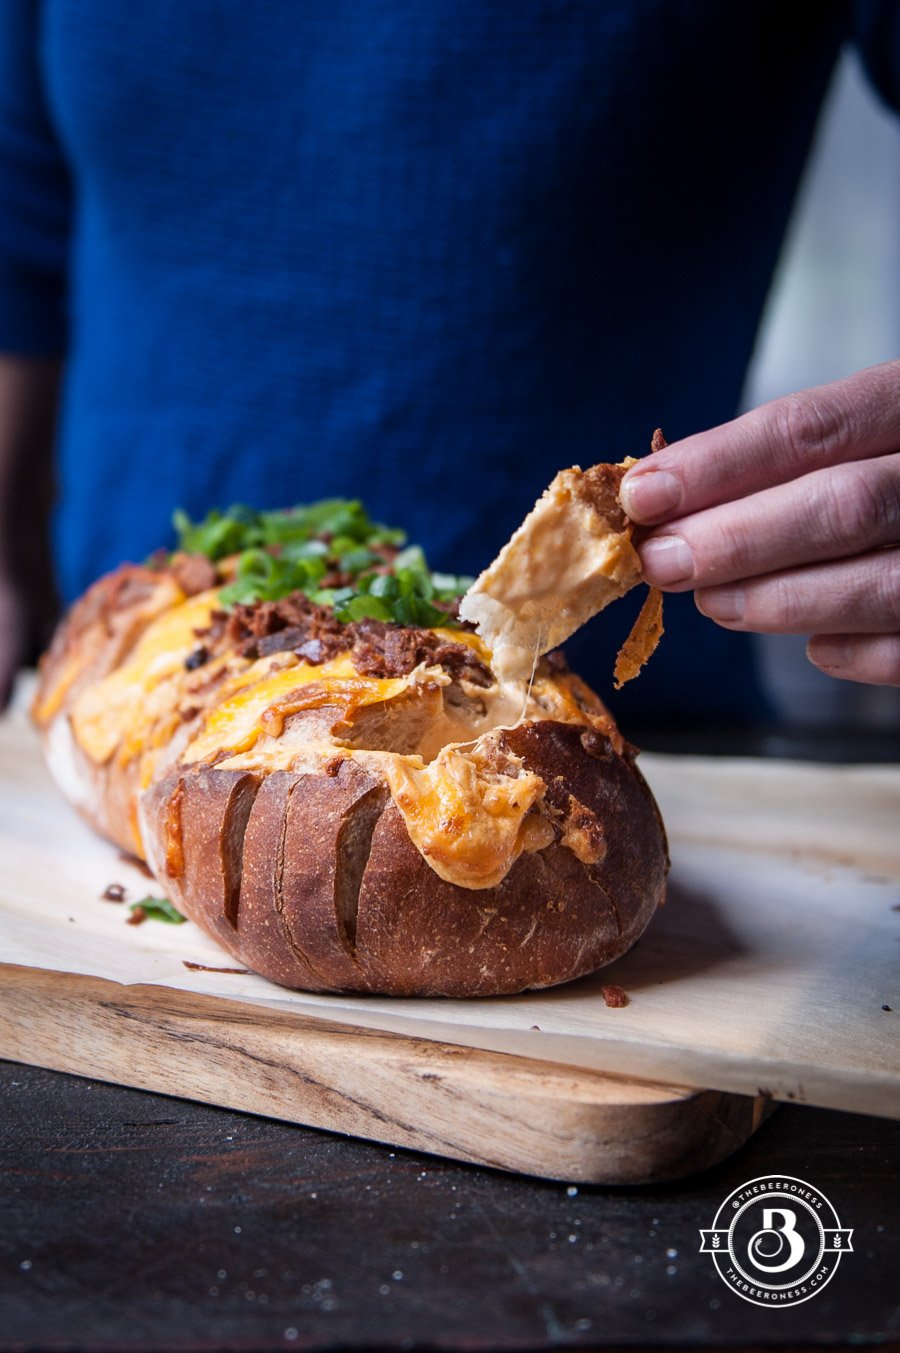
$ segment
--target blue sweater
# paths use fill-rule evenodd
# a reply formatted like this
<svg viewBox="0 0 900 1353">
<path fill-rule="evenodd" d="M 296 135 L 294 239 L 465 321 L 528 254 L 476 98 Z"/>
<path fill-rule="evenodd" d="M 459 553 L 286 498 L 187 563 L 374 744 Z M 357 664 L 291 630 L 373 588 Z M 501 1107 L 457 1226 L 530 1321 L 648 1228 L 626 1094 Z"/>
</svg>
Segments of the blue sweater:
<svg viewBox="0 0 900 1353">
<path fill-rule="evenodd" d="M 334 494 L 362 497 L 379 519 L 406 526 L 436 567 L 475 572 L 488 561 L 559 467 L 643 453 L 657 423 L 671 440 L 732 416 L 817 111 L 841 43 L 854 32 L 884 95 L 898 103 L 900 32 L 897 4 L 755 0 L 354 0 L 172 0 L 2 0 L 0 21 L 0 348 L 69 356 L 59 449 L 58 572 L 67 599 L 103 570 L 169 540 L 173 506 L 201 515 L 212 504 L 284 505 Z M 612 704 L 619 713 L 746 715 L 761 709 L 747 642 L 702 620 L 686 597 L 670 605 L 667 640 L 643 678 Z M 579 664 L 608 692 L 612 657 L 631 619 L 623 603 L 577 641 Z"/>
</svg>

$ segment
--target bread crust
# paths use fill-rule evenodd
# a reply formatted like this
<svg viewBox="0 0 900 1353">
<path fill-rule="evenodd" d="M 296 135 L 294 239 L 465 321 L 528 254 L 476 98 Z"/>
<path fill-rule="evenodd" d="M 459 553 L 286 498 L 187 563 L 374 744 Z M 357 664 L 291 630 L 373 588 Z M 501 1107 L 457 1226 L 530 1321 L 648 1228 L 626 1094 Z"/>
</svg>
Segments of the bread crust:
<svg viewBox="0 0 900 1353">
<path fill-rule="evenodd" d="M 393 706 L 374 704 L 350 711 L 338 702 L 292 713 L 242 757 L 190 762 L 189 744 L 219 700 L 221 683 L 250 667 L 248 659 L 188 678 L 181 663 L 172 677 L 171 716 L 150 761 L 117 752 L 92 760 L 73 733 L 72 711 L 82 692 L 120 669 L 160 611 L 184 595 L 169 575 L 139 569 L 98 585 L 74 609 L 44 662 L 35 709 L 60 785 L 94 826 L 122 846 L 143 855 L 172 902 L 243 964 L 282 985 L 311 991 L 457 997 L 509 994 L 572 980 L 610 962 L 631 946 L 663 899 L 668 862 L 664 829 L 654 800 L 606 709 L 589 687 L 567 671 L 545 677 L 544 692 L 524 721 L 500 723 L 478 737 L 479 773 L 490 777 L 503 803 L 527 780 L 531 795 L 517 851 L 499 884 L 464 886 L 438 875 L 392 794 L 382 758 L 411 757 L 428 736 L 421 714 L 483 708 L 485 695 L 437 673 Z M 541 717 L 542 700 L 565 717 Z"/>
</svg>

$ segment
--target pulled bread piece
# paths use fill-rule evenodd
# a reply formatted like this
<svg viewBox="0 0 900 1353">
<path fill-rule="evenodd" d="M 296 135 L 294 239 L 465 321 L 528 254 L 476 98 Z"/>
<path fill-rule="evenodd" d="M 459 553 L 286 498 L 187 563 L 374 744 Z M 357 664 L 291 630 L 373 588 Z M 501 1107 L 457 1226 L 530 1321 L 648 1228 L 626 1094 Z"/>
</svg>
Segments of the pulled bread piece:
<svg viewBox="0 0 900 1353">
<path fill-rule="evenodd" d="M 455 601 L 467 581 L 429 573 L 420 552 L 399 550 L 398 537 L 338 504 L 323 517 L 322 507 L 183 525 L 185 550 L 144 566 L 126 565 L 94 585 L 66 616 L 42 665 L 33 711 L 56 782 L 97 831 L 148 863 L 169 899 L 244 964 L 283 985 L 316 991 L 462 996 L 510 993 L 569 980 L 610 962 L 631 946 L 663 899 L 668 861 L 660 813 L 603 702 L 554 654 L 538 663 L 530 687 L 498 670 L 486 643 L 454 617 Z"/>
<path fill-rule="evenodd" d="M 494 670 L 508 677 L 527 679 L 537 658 L 565 642 L 582 625 L 642 580 L 641 562 L 634 544 L 635 527 L 620 504 L 619 491 L 624 474 L 638 461 L 631 456 L 616 464 L 598 464 L 584 471 L 578 466 L 559 472 L 493 562 L 479 576 L 460 601 L 459 617 L 472 623 L 492 651 Z M 654 650 L 662 634 L 662 597 L 653 589 L 616 665 L 616 687 L 635 677 Z M 660 429 L 655 429 L 651 452 L 667 446 Z"/>
<path fill-rule="evenodd" d="M 629 458 L 616 465 L 597 465 L 583 472 L 578 466 L 559 472 L 491 565 L 478 578 L 460 602 L 460 617 L 472 623 L 492 650 L 495 669 L 507 677 L 528 679 L 535 658 L 559 646 L 589 619 L 641 580 L 641 561 L 632 543 L 633 525 L 619 503 L 618 493 L 623 475 L 637 460 Z"/>
</svg>

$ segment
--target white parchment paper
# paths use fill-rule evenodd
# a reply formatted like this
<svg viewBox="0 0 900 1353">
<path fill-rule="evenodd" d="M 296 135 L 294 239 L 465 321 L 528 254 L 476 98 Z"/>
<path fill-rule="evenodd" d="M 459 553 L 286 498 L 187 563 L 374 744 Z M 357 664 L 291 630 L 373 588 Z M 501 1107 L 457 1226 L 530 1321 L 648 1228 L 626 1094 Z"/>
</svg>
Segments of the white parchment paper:
<svg viewBox="0 0 900 1353">
<path fill-rule="evenodd" d="M 355 1024 L 685 1085 L 751 1093 L 764 1090 L 779 1098 L 900 1117 L 900 768 L 809 766 L 789 763 L 649 756 L 640 760 L 669 827 L 673 862 L 669 899 L 633 951 L 601 973 L 567 986 L 517 997 L 460 1001 L 321 996 L 284 990 L 257 976 L 187 970 L 185 960 L 216 967 L 238 965 L 191 923 L 126 925 L 127 908 L 99 900 L 109 882 L 124 884 L 130 901 L 160 890 L 87 829 L 59 797 L 42 766 L 36 738 L 18 709 L 0 721 L 0 962 L 85 974 L 128 984 L 162 985 Z M 607 1009 L 599 988 L 608 981 L 621 985 L 631 998 L 625 1008 Z"/>
</svg>

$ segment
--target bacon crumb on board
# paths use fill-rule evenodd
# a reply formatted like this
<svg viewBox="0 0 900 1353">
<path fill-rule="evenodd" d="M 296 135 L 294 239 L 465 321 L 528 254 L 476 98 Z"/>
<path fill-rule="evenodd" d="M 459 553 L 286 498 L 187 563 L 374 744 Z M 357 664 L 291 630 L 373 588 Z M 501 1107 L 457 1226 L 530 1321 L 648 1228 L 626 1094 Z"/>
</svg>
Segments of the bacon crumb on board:
<svg viewBox="0 0 900 1353">
<path fill-rule="evenodd" d="M 100 900 L 116 903 L 120 903 L 124 901 L 126 896 L 126 890 L 123 884 L 114 882 L 109 884 L 100 896 Z"/>
<path fill-rule="evenodd" d="M 606 984 L 601 986 L 601 990 L 606 1006 L 612 1008 L 618 1008 L 626 1006 L 629 1002 L 628 996 L 620 986 L 612 984 Z"/>
<path fill-rule="evenodd" d="M 133 909 L 131 913 L 126 919 L 126 924 L 134 926 L 144 923 L 148 918 L 148 914 L 144 908 L 137 904 Z"/>
</svg>

